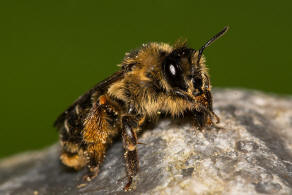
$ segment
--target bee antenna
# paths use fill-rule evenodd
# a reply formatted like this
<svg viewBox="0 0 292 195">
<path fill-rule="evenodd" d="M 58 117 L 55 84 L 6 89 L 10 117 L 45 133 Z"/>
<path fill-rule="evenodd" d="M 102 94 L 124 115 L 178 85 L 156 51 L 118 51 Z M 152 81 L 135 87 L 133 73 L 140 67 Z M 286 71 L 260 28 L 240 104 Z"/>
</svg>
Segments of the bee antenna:
<svg viewBox="0 0 292 195">
<path fill-rule="evenodd" d="M 222 30 L 214 36 L 199 49 L 198 59 L 197 63 L 199 64 L 199 62 L 201 58 L 203 52 L 205 48 L 207 48 L 209 46 L 215 41 L 222 36 L 228 31 L 229 27 L 230 26 L 226 26 L 222 29 L 224 30 Z"/>
</svg>

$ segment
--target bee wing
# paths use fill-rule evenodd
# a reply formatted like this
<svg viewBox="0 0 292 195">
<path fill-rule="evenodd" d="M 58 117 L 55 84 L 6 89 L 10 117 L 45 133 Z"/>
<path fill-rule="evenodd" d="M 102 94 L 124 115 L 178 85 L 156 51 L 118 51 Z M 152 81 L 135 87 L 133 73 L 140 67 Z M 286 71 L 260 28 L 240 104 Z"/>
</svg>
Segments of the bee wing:
<svg viewBox="0 0 292 195">
<path fill-rule="evenodd" d="M 97 84 L 91 89 L 83 95 L 78 98 L 71 106 L 60 115 L 59 116 L 54 123 L 55 127 L 60 130 L 63 129 L 72 135 L 74 129 L 81 131 L 83 128 L 83 121 L 92 106 L 92 96 L 93 94 L 97 94 L 97 96 L 101 95 L 106 92 L 110 85 L 115 82 L 123 78 L 124 76 L 125 71 L 124 70 L 120 70 L 112 75 L 106 79 L 102 81 Z"/>
</svg>

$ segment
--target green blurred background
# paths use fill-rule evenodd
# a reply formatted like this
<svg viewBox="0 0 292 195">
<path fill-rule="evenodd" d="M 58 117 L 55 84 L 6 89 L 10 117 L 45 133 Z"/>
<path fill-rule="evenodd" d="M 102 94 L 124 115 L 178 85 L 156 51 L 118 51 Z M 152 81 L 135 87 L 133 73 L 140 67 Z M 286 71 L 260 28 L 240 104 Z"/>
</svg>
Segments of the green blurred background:
<svg viewBox="0 0 292 195">
<path fill-rule="evenodd" d="M 21 151 L 41 148 L 57 141 L 58 137 L 57 131 L 52 127 L 55 118 L 79 96 L 95 84 L 117 70 L 116 64 L 120 63 L 125 52 L 138 47 L 143 43 L 154 41 L 172 43 L 179 38 L 187 38 L 191 46 L 198 48 L 226 25 L 232 27 L 228 33 L 209 48 L 205 52 L 213 86 L 218 87 L 240 87 L 256 89 L 281 94 L 292 94 L 291 81 L 292 62 L 291 47 L 292 32 L 291 1 L 244 1 L 172 1 L 166 0 L 156 1 L 152 0 L 144 1 L 78 1 L 74 0 L 60 1 L 48 1 L 29 0 L 25 1 L 8 1 L 0 3 L 1 30 L 0 35 L 1 97 L 0 158 Z"/>
</svg>

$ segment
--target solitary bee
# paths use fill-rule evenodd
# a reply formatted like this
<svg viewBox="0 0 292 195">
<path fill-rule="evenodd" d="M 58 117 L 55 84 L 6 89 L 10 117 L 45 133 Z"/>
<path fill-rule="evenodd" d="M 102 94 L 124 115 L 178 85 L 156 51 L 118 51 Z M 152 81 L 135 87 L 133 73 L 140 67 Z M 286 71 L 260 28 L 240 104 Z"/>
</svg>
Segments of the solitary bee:
<svg viewBox="0 0 292 195">
<path fill-rule="evenodd" d="M 116 136 L 121 135 L 125 152 L 124 155 L 128 181 L 124 188 L 125 191 L 130 190 L 131 183 L 138 170 L 137 142 L 137 134 L 141 129 L 142 124 L 147 120 L 157 118 L 161 112 L 177 118 L 187 112 L 192 114 L 194 126 L 198 128 L 202 128 L 207 125 L 209 126 L 214 124 L 214 120 L 218 123 L 220 118 L 213 112 L 211 88 L 208 73 L 205 64 L 205 57 L 202 55 L 205 48 L 207 47 L 227 31 L 229 27 L 226 27 L 213 37 L 203 46 L 198 50 L 190 48 L 184 43 L 180 43 L 173 46 L 163 43 L 151 43 L 143 45 L 140 49 L 127 53 L 121 64 L 120 70 L 108 78 L 99 83 L 78 99 L 63 113 L 59 116 L 54 125 L 59 129 L 62 149 L 60 157 L 63 164 L 76 170 L 80 169 L 87 165 L 89 169 L 89 173 L 85 178 L 89 181 L 97 176 L 100 166 L 104 159 L 108 147 Z"/>
</svg>

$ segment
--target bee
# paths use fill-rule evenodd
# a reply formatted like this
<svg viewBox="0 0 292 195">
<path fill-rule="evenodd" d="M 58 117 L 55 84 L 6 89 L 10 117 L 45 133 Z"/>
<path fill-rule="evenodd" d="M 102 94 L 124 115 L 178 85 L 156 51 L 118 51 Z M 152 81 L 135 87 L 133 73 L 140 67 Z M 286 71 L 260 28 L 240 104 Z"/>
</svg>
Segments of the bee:
<svg viewBox="0 0 292 195">
<path fill-rule="evenodd" d="M 219 122 L 219 117 L 213 112 L 211 88 L 210 82 L 203 54 L 204 49 L 224 34 L 229 29 L 226 27 L 214 36 L 198 50 L 193 49 L 188 47 L 186 43 L 180 42 L 171 47 L 169 44 L 152 42 L 144 45 L 138 49 L 126 54 L 120 66 L 120 70 L 96 85 L 86 93 L 78 98 L 70 107 L 57 118 L 54 125 L 60 132 L 60 142 L 62 147 L 60 158 L 63 164 L 76 170 L 88 166 L 89 171 L 85 178 L 88 182 L 98 175 L 99 168 L 105 157 L 106 151 L 113 141 L 114 137 L 121 136 L 123 144 L 125 164 L 127 176 L 127 182 L 124 188 L 125 191 L 130 191 L 133 178 L 137 173 L 139 167 L 137 151 L 137 135 L 145 121 L 157 119 L 161 113 L 169 115 L 174 118 L 183 116 L 187 112 L 191 113 L 194 126 L 200 129 L 208 125 L 209 126 Z"/>
</svg>

